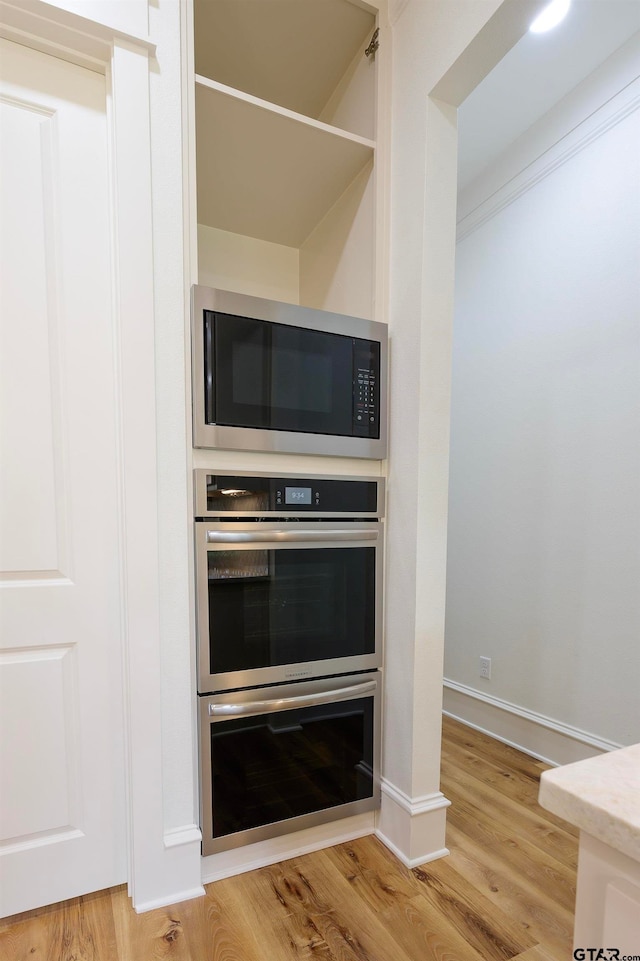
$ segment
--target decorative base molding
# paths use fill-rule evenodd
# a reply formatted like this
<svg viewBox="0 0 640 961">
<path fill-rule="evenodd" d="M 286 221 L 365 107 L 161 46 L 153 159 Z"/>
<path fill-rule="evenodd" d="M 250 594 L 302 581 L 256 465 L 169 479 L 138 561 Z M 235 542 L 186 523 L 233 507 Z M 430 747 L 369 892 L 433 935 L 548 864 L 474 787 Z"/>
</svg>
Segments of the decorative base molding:
<svg viewBox="0 0 640 961">
<path fill-rule="evenodd" d="M 443 697 L 443 713 L 483 733 L 487 734 L 552 766 L 559 766 L 619 748 L 618 744 L 602 739 L 576 728 L 514 704 L 485 694 L 470 687 L 445 678 Z"/>
<path fill-rule="evenodd" d="M 378 830 L 375 833 L 379 839 L 395 856 L 400 862 L 410 869 L 417 867 L 421 865 L 448 855 L 451 852 L 446 848 L 442 848 L 423 856 L 411 859 L 407 858 L 403 852 Z"/>
<path fill-rule="evenodd" d="M 200 828 L 194 824 L 190 824 L 164 832 L 164 847 L 167 849 L 194 843 L 200 845 L 202 840 L 202 836 Z"/>
<path fill-rule="evenodd" d="M 204 896 L 205 891 L 203 886 L 199 886 L 190 890 L 177 891 L 169 898 L 163 899 L 161 898 L 134 905 L 136 913 L 141 914 L 153 910 L 182 902 Z"/>
<path fill-rule="evenodd" d="M 205 892 L 204 887 L 198 883 L 199 866 L 201 847 L 201 831 L 196 824 L 187 824 L 165 832 L 163 839 L 164 852 L 162 857 L 163 871 L 172 882 L 165 887 L 166 894 L 142 900 L 133 897 L 133 906 L 136 912 L 140 914 L 158 908 L 203 896 Z"/>
<path fill-rule="evenodd" d="M 446 809 L 451 803 L 439 792 L 417 798 L 411 798 L 386 779 L 382 778 L 381 786 L 382 800 L 376 835 L 395 855 L 406 867 L 411 868 L 443 856 L 449 853 L 444 845 L 446 821 Z"/>
</svg>

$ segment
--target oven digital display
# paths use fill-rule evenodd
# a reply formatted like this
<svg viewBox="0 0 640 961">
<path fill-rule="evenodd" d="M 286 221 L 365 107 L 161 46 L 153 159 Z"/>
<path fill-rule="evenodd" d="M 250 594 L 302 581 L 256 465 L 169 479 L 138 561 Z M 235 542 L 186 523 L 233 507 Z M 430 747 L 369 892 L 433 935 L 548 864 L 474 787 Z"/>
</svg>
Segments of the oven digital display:
<svg viewBox="0 0 640 961">
<path fill-rule="evenodd" d="M 312 489 L 305 487 L 285 487 L 285 504 L 290 505 L 311 505 L 312 501 L 311 499 Z"/>
</svg>

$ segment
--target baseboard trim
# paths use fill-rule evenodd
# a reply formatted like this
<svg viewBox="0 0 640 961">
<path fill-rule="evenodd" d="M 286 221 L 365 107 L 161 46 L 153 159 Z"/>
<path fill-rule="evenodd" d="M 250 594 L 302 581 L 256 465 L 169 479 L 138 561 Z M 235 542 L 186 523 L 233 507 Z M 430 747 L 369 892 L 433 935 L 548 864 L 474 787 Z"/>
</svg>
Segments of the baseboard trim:
<svg viewBox="0 0 640 961">
<path fill-rule="evenodd" d="M 383 776 L 381 780 L 381 808 L 375 834 L 406 867 L 412 868 L 444 856 L 449 853 L 444 845 L 446 824 L 446 809 L 451 803 L 440 791 L 412 798 Z"/>
<path fill-rule="evenodd" d="M 205 894 L 204 888 L 200 882 L 199 871 L 201 844 L 201 832 L 196 824 L 187 824 L 165 831 L 163 838 L 164 854 L 163 861 L 166 865 L 166 876 L 172 883 L 163 884 L 161 890 L 165 891 L 160 896 L 137 900 L 135 896 L 135 890 L 130 890 L 134 910 L 140 914 L 159 908 L 200 897 Z"/>
<path fill-rule="evenodd" d="M 443 713 L 448 716 L 530 755 L 552 766 L 562 765 L 618 749 L 621 745 L 600 738 L 590 733 L 454 681 L 444 678 Z"/>
<path fill-rule="evenodd" d="M 202 859 L 202 880 L 204 884 L 245 873 L 263 867 L 349 841 L 375 833 L 375 811 L 367 814 L 356 815 L 341 822 L 333 822 L 287 835 L 218 854 L 208 856 Z"/>
<path fill-rule="evenodd" d="M 138 904 L 133 905 L 136 913 L 141 914 L 149 911 L 201 897 L 206 893 L 203 886 L 199 886 L 191 889 L 172 893 L 169 897 L 154 899 Z"/>
<path fill-rule="evenodd" d="M 394 855 L 406 868 L 411 869 L 440 858 L 449 855 L 449 850 L 445 847 L 420 857 L 414 858 L 407 858 L 403 852 L 378 830 L 374 833 L 379 839 Z"/>
</svg>

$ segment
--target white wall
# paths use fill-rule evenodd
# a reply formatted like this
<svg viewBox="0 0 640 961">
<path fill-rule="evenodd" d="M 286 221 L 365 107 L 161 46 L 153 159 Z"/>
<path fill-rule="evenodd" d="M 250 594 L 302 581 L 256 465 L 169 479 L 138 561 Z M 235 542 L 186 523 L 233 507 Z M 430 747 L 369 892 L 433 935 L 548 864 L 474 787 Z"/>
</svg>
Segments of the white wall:
<svg viewBox="0 0 640 961">
<path fill-rule="evenodd" d="M 508 151 L 495 169 L 464 198 L 457 255 L 445 659 L 451 711 L 516 742 L 521 716 L 555 727 L 591 748 L 640 741 L 637 695 L 640 681 L 640 122 L 637 70 L 637 36 Z M 492 680 L 479 678 L 479 655 L 492 658 Z"/>
</svg>

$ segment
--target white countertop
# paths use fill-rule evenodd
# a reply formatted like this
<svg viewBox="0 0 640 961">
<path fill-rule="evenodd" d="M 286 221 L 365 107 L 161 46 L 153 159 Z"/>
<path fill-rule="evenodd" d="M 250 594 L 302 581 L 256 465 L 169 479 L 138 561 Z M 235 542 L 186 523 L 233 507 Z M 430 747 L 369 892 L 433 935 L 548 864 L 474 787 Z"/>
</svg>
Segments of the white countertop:
<svg viewBox="0 0 640 961">
<path fill-rule="evenodd" d="M 544 772 L 541 777 L 539 802 L 543 807 L 620 852 L 640 862 L 640 744 L 631 746 Z"/>
</svg>

